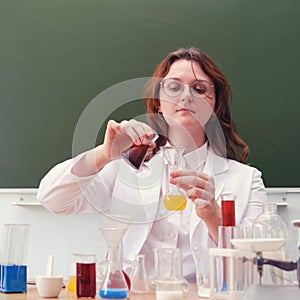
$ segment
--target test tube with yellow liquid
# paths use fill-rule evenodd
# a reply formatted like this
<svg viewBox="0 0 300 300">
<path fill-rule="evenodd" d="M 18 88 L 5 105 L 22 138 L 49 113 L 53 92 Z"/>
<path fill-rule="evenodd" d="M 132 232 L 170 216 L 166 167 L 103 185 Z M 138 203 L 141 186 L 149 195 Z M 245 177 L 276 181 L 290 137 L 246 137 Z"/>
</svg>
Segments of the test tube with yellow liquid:
<svg viewBox="0 0 300 300">
<path fill-rule="evenodd" d="M 76 289 L 76 275 L 70 275 L 68 279 L 68 286 L 67 284 L 68 291 L 74 291 L 75 293 Z"/>
<path fill-rule="evenodd" d="M 163 201 L 164 199 L 164 204 L 167 210 L 184 210 L 186 206 L 187 200 L 186 195 L 182 192 L 178 186 L 173 184 L 169 183 L 169 187 L 167 192 L 164 196 Z M 167 162 L 168 168 L 168 183 L 169 181 L 169 175 L 170 171 L 177 169 L 182 169 L 184 147 L 178 146 L 164 146 L 163 149 L 164 156 Z"/>
<path fill-rule="evenodd" d="M 75 292 L 76 290 L 76 259 L 77 255 L 78 254 L 74 253 L 72 255 L 72 263 L 70 273 L 69 275 L 67 287 L 69 292 Z"/>
</svg>

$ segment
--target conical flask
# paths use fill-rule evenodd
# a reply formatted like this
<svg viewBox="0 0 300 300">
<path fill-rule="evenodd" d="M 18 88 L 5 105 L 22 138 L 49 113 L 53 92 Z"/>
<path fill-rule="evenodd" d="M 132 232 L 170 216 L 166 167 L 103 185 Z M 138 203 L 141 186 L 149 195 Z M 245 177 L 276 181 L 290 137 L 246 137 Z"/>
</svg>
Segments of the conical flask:
<svg viewBox="0 0 300 300">
<path fill-rule="evenodd" d="M 139 254 L 135 256 L 136 270 L 132 280 L 131 292 L 137 294 L 145 294 L 150 292 L 150 284 L 145 266 L 145 255 L 143 254 Z"/>
<path fill-rule="evenodd" d="M 121 250 L 120 243 L 123 236 L 127 229 L 125 228 L 105 228 L 106 227 L 99 229 L 107 243 L 108 247 L 108 262 L 107 267 L 106 274 L 99 292 L 99 296 L 104 299 L 125 299 L 129 296 L 129 291 L 124 274 L 122 270 L 122 265 Z"/>
<path fill-rule="evenodd" d="M 178 186 L 173 184 L 169 183 L 168 190 L 164 197 L 164 204 L 167 210 L 184 210 L 187 202 L 186 195 L 182 192 Z M 176 146 L 167 146 L 163 148 L 163 153 L 168 165 L 168 183 L 170 174 L 169 176 L 170 171 L 182 168 L 183 161 L 182 156 L 184 151 L 184 147 Z"/>
</svg>

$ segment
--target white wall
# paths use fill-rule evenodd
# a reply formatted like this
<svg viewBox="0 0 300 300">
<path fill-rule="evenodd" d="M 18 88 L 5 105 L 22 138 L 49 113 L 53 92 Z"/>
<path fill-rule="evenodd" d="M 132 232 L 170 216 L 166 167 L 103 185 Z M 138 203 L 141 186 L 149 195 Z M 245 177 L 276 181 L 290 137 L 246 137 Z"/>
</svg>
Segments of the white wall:
<svg viewBox="0 0 300 300">
<path fill-rule="evenodd" d="M 106 245 L 98 229 L 101 224 L 101 214 L 85 214 L 74 216 L 55 216 L 43 207 L 36 204 L 36 189 L 22 189 L 18 190 L 0 189 L 0 243 L 2 242 L 3 228 L 3 224 L 8 223 L 27 223 L 31 224 L 29 238 L 27 257 L 28 273 L 28 278 L 33 278 L 37 275 L 45 274 L 48 256 L 49 254 L 53 254 L 55 259 L 54 266 L 54 271 L 56 275 L 61 275 L 67 279 L 71 268 L 72 253 L 76 252 L 96 254 L 99 261 L 104 259 L 106 251 Z M 268 189 L 268 201 L 279 203 L 278 209 L 280 213 L 289 225 L 293 219 L 300 219 L 300 188 L 296 189 Z M 296 247 L 298 238 L 297 231 L 291 227 L 292 231 L 291 246 L 292 254 L 293 258 L 299 255 L 298 251 Z M 17 202 L 22 203 L 30 203 L 33 205 L 13 205 Z"/>
<path fill-rule="evenodd" d="M 35 198 L 36 190 L 30 190 L 30 193 L 20 190 L 21 192 L 14 190 L 0 190 L 0 241 L 2 244 L 3 224 L 8 223 L 27 223 L 31 224 L 30 229 L 27 256 L 28 278 L 31 279 L 38 275 L 42 275 L 46 273 L 47 262 L 49 253 L 54 255 L 54 273 L 68 278 L 71 269 L 72 253 L 79 253 L 96 254 L 99 261 L 104 259 L 106 251 L 106 245 L 98 229 L 101 224 L 101 219 L 100 214 L 85 214 L 73 216 L 56 216 L 51 213 L 41 206 L 32 205 L 17 206 L 13 204 L 21 198 L 24 198 L 23 202 L 36 202 Z"/>
</svg>

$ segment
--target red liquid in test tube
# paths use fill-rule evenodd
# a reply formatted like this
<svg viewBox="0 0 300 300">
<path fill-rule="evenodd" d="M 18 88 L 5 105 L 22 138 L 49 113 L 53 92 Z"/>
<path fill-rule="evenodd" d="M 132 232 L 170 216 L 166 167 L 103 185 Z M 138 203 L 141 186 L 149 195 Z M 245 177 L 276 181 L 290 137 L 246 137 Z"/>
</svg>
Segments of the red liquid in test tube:
<svg viewBox="0 0 300 300">
<path fill-rule="evenodd" d="M 233 195 L 228 196 L 222 198 L 221 206 L 222 212 L 222 225 L 225 226 L 234 226 L 236 225 L 235 218 L 235 196 Z"/>
<path fill-rule="evenodd" d="M 235 195 L 229 194 L 227 195 L 222 195 L 221 207 L 222 213 L 222 226 L 224 226 L 222 233 L 221 231 L 222 236 L 218 238 L 220 239 L 221 237 L 222 244 L 218 246 L 220 246 L 223 248 L 232 248 L 231 245 L 230 238 L 233 238 L 233 228 L 236 224 L 235 219 Z M 226 291 L 228 289 L 229 279 L 230 274 L 229 273 L 229 260 L 227 257 L 223 257 L 222 262 L 223 260 L 223 274 L 222 291 Z"/>
</svg>

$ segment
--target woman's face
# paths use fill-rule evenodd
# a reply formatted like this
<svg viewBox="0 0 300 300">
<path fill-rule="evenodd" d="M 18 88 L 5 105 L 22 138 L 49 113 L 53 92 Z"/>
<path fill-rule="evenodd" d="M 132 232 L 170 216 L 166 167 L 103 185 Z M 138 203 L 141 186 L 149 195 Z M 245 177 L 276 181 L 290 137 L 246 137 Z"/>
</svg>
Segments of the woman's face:
<svg viewBox="0 0 300 300">
<path fill-rule="evenodd" d="M 165 91 L 161 85 L 160 94 L 160 105 L 159 110 L 164 116 L 169 126 L 181 126 L 190 131 L 202 129 L 202 130 L 213 112 L 215 104 L 215 92 L 211 80 L 203 71 L 197 62 L 183 59 L 181 59 L 172 64 L 168 73 L 162 80 L 165 87 Z M 206 86 L 211 92 L 209 97 L 203 94 L 202 80 Z M 190 85 L 199 80 L 200 85 L 194 85 L 194 90 L 191 94 L 192 87 Z M 177 97 L 177 93 L 180 88 L 180 81 L 183 85 L 182 91 Z M 169 84 L 170 80 L 166 81 L 166 80 L 171 78 L 177 80 Z M 175 98 L 173 94 L 176 94 Z"/>
</svg>

